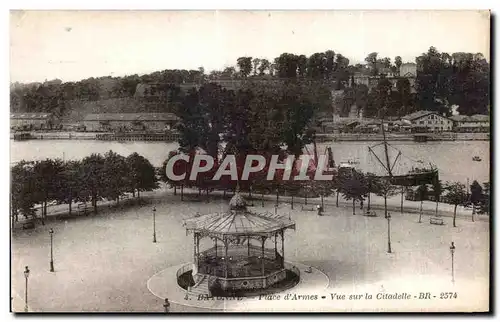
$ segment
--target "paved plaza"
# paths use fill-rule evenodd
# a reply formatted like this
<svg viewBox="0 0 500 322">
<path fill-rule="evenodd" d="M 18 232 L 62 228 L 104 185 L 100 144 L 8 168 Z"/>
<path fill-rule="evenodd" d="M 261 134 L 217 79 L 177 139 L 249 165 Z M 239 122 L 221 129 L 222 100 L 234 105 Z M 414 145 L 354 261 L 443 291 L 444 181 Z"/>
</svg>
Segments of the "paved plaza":
<svg viewBox="0 0 500 322">
<path fill-rule="evenodd" d="M 228 201 L 214 195 L 210 202 L 183 202 L 169 190 L 148 195 L 144 205 L 103 210 L 97 215 L 83 216 L 56 221 L 52 219 L 44 226 L 39 225 L 33 230 L 15 230 L 12 235 L 12 294 L 14 311 L 24 311 L 24 266 L 30 267 L 28 307 L 31 312 L 163 312 L 163 296 L 171 296 L 171 312 L 198 312 L 211 310 L 205 305 L 188 305 L 175 299 L 175 273 L 170 281 L 154 282 L 171 268 L 192 261 L 193 241 L 182 226 L 183 220 L 196 214 L 226 210 Z M 341 204 L 339 208 L 327 203 L 324 216 L 318 216 L 312 211 L 303 211 L 298 204 L 292 211 L 289 204 L 281 204 L 278 211 L 288 214 L 296 223 L 296 231 L 287 231 L 285 235 L 285 258 L 296 266 L 313 267 L 320 278 L 311 284 L 305 280 L 289 292 L 295 292 L 324 295 L 325 300 L 298 304 L 293 301 L 276 301 L 271 304 L 263 301 L 225 301 L 224 310 L 275 311 L 295 309 L 303 311 L 319 309 L 329 311 L 347 310 L 370 311 L 376 310 L 382 305 L 377 301 L 337 301 L 327 298 L 334 293 L 350 294 L 408 292 L 458 292 L 458 297 L 453 304 L 453 311 L 474 307 L 488 309 L 489 243 L 489 222 L 482 220 L 471 222 L 470 217 L 459 216 L 456 228 L 452 228 L 452 217 L 444 217 L 445 226 L 431 225 L 427 216 L 418 224 L 418 214 L 393 212 L 391 223 L 392 254 L 387 254 L 387 222 L 380 211 L 377 218 L 353 214 L 348 204 Z M 386 302 L 383 307 L 398 310 L 418 310 L 423 306 L 443 311 L 448 305 L 435 300 L 430 304 L 423 301 L 399 302 Z M 55 272 L 49 272 L 50 248 L 49 227 L 54 229 L 54 252 Z M 451 283 L 451 257 L 449 247 L 452 240 L 456 246 L 454 266 L 455 283 Z M 151 210 L 154 205 L 156 209 L 157 243 L 153 243 L 153 227 Z M 267 201 L 264 208 L 255 201 L 255 211 L 274 211 L 272 201 Z M 201 242 L 200 249 L 210 248 L 210 241 Z"/>
</svg>

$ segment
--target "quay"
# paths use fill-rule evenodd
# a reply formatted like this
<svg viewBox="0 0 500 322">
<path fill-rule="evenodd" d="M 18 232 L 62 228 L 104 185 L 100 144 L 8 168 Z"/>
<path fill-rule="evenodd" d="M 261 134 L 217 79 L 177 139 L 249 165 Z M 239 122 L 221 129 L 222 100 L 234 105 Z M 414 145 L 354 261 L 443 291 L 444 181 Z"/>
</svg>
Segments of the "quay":
<svg viewBox="0 0 500 322">
<path fill-rule="evenodd" d="M 178 140 L 179 134 L 175 133 L 139 132 L 123 132 L 119 133 L 105 132 L 58 132 L 55 131 L 51 132 L 33 132 L 11 133 L 10 138 L 17 141 L 26 140 L 93 140 L 116 141 L 156 141 L 173 142 Z"/>
</svg>

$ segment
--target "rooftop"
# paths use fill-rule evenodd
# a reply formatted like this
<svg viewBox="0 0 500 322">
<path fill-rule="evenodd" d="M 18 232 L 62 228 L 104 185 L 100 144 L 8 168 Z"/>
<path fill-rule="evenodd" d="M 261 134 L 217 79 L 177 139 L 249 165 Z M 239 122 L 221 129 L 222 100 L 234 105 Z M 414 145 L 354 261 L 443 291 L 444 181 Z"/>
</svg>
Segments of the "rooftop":
<svg viewBox="0 0 500 322">
<path fill-rule="evenodd" d="M 84 121 L 175 121 L 179 119 L 175 114 L 171 113 L 104 113 L 102 114 L 87 114 L 84 119 Z"/>
<path fill-rule="evenodd" d="M 237 192 L 229 203 L 229 209 L 227 212 L 207 214 L 207 215 L 196 216 L 185 221 L 184 225 L 188 231 L 201 232 L 210 235 L 240 235 L 244 236 L 251 235 L 268 235 L 282 229 L 291 228 L 295 228 L 295 222 L 283 215 L 268 213 L 258 213 L 248 210 L 244 198 Z"/>
<path fill-rule="evenodd" d="M 465 115 L 454 115 L 449 118 L 453 120 L 453 121 L 464 122 L 489 122 L 490 120 L 489 116 L 487 115 L 476 114 L 476 115 L 469 116 Z"/>
<path fill-rule="evenodd" d="M 404 119 L 409 120 L 413 120 L 432 114 L 439 114 L 433 111 L 425 111 L 421 110 L 407 115 L 401 118 Z"/>
</svg>

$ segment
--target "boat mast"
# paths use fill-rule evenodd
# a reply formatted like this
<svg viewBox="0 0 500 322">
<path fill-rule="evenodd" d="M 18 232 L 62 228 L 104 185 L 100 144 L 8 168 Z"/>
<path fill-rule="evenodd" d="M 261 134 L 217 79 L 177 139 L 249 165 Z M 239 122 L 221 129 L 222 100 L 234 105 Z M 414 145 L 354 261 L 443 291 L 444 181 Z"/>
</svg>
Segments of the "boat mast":
<svg viewBox="0 0 500 322">
<path fill-rule="evenodd" d="M 390 177 L 392 177 L 392 171 L 389 157 L 388 152 L 387 142 L 386 137 L 385 130 L 383 122 L 383 117 L 381 120 L 381 124 L 383 136 L 384 152 L 385 150 L 386 164 L 387 164 L 386 168 Z"/>
</svg>

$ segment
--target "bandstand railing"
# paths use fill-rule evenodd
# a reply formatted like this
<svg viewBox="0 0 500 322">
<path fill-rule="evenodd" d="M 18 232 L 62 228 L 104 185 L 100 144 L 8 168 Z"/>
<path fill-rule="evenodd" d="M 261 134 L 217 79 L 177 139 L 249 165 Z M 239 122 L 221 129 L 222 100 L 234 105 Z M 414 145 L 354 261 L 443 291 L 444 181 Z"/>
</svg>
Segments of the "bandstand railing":
<svg viewBox="0 0 500 322">
<path fill-rule="evenodd" d="M 187 263 L 189 264 L 185 264 L 178 270 L 177 271 L 176 275 L 177 279 L 182 275 L 187 272 L 193 269 L 192 263 Z"/>
<path fill-rule="evenodd" d="M 223 247 L 217 247 L 217 256 L 215 256 L 216 252 L 214 247 L 201 252 L 198 261 L 198 273 L 225 278 L 253 277 L 257 277 L 262 276 L 262 260 L 264 267 L 264 275 L 282 269 L 282 257 L 278 252 L 273 249 L 264 249 L 264 258 L 262 258 L 262 248 L 254 245 L 242 245 L 240 246 L 232 246 L 228 249 L 227 260 L 225 257 L 225 251 Z"/>
</svg>

